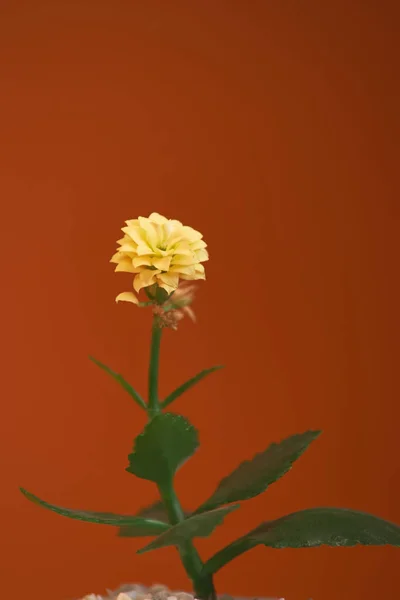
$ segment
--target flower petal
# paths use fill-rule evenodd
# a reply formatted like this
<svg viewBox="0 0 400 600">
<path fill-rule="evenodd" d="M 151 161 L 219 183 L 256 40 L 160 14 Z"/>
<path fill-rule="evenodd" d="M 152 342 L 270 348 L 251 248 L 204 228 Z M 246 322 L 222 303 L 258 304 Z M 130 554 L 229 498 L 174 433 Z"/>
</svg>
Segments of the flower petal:
<svg viewBox="0 0 400 600">
<path fill-rule="evenodd" d="M 140 256 L 149 254 L 153 254 L 153 250 L 144 242 L 142 242 L 137 246 L 136 251 L 137 255 Z"/>
<path fill-rule="evenodd" d="M 206 279 L 205 275 L 205 271 L 203 265 L 199 264 L 198 264 L 196 265 L 195 266 L 195 271 L 194 276 L 190 276 L 185 274 L 180 274 L 181 279 L 186 280 L 200 280 L 200 279 L 204 280 Z"/>
<path fill-rule="evenodd" d="M 179 282 L 179 275 L 175 273 L 161 273 L 157 278 L 157 282 L 159 283 L 160 287 L 162 287 L 167 291 L 171 291 L 175 290 L 178 286 Z M 172 289 L 168 290 L 167 287 Z"/>
<path fill-rule="evenodd" d="M 123 257 L 118 263 L 115 269 L 116 272 L 123 272 L 136 273 L 137 271 L 132 262 L 132 259 L 128 257 Z"/>
<path fill-rule="evenodd" d="M 122 245 L 125 243 L 129 242 L 132 243 L 132 241 L 130 237 L 126 235 L 124 235 L 124 237 L 119 240 L 117 240 L 117 244 Z"/>
<path fill-rule="evenodd" d="M 116 302 L 123 301 L 132 303 L 137 305 L 139 301 L 133 292 L 121 292 L 116 298 Z"/>
<path fill-rule="evenodd" d="M 139 224 L 139 223 L 138 219 L 130 219 L 132 220 L 127 220 L 125 221 L 126 225 L 131 226 L 138 226 Z"/>
<path fill-rule="evenodd" d="M 134 280 L 133 285 L 136 292 L 138 292 L 144 287 L 148 287 L 156 282 L 156 276 L 161 272 L 158 270 L 154 270 L 146 269 L 137 274 Z"/>
<path fill-rule="evenodd" d="M 171 256 L 166 256 L 164 257 L 154 257 L 152 261 L 153 265 L 154 266 L 158 269 L 162 271 L 168 271 L 170 267 L 171 260 Z"/>
<path fill-rule="evenodd" d="M 142 231 L 142 240 L 145 239 L 150 247 L 154 250 L 156 248 L 159 241 L 159 238 L 157 230 L 154 224 L 150 222 L 149 218 L 139 217 L 139 221 Z M 144 231 L 145 235 L 143 235 Z"/>
<path fill-rule="evenodd" d="M 207 244 L 201 239 L 197 241 L 196 241 L 193 243 L 191 245 L 192 250 L 197 250 L 208 247 L 207 246 Z"/>
<path fill-rule="evenodd" d="M 167 231 L 165 234 L 165 242 L 167 249 L 174 249 L 174 247 L 178 244 L 185 241 L 182 234 L 182 228 L 181 228 L 176 231 L 173 231 L 169 233 Z"/>
<path fill-rule="evenodd" d="M 202 235 L 201 233 L 188 226 L 183 226 L 182 228 L 182 232 L 185 238 L 185 239 L 190 240 L 188 241 L 192 243 L 201 240 L 203 236 Z"/>
<path fill-rule="evenodd" d="M 151 266 L 152 266 L 152 262 L 150 257 L 145 255 L 141 256 L 133 257 L 132 262 L 134 266 L 134 267 Z"/>
<path fill-rule="evenodd" d="M 158 224 L 162 225 L 168 222 L 168 219 L 165 217 L 156 212 L 154 212 L 150 214 L 149 219 L 155 223 Z"/>
<path fill-rule="evenodd" d="M 197 262 L 196 255 L 192 252 L 189 253 L 184 255 L 182 254 L 174 254 L 172 257 L 171 265 L 173 266 L 178 265 L 191 265 Z"/>
<path fill-rule="evenodd" d="M 183 274 L 189 276 L 193 276 L 193 278 L 196 274 L 195 265 L 191 264 L 193 265 L 186 265 L 188 266 L 180 265 L 175 265 L 171 267 L 169 271 L 171 274 L 174 273 Z"/>
<path fill-rule="evenodd" d="M 136 247 L 136 246 L 144 241 L 144 237 L 139 226 L 134 227 L 130 226 L 129 226 L 122 229 L 126 235 L 126 238 L 125 243 L 129 243 Z"/>
<path fill-rule="evenodd" d="M 157 282 L 159 287 L 163 289 L 169 294 L 171 294 L 175 289 L 174 287 L 163 282 L 159 280 Z"/>
<path fill-rule="evenodd" d="M 129 243 L 125 243 L 117 250 L 120 252 L 125 252 L 129 253 L 136 252 L 136 250 L 135 246 L 131 243 L 127 242 Z"/>
<path fill-rule="evenodd" d="M 112 257 L 110 260 L 111 263 L 119 263 L 121 259 L 122 256 L 120 252 L 118 250 Z"/>
<path fill-rule="evenodd" d="M 200 249 L 195 252 L 197 261 L 202 262 L 209 260 L 209 256 L 207 250 L 205 249 Z"/>
<path fill-rule="evenodd" d="M 174 253 L 178 254 L 187 255 L 193 255 L 193 251 L 192 246 L 187 240 L 183 239 L 177 243 L 173 248 Z"/>
</svg>

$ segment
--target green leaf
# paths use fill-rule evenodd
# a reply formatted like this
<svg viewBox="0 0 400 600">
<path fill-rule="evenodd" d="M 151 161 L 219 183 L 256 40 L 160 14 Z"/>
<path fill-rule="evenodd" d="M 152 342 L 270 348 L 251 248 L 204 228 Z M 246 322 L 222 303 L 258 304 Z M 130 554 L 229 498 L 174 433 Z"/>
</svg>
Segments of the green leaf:
<svg viewBox="0 0 400 600">
<path fill-rule="evenodd" d="M 200 381 L 209 374 L 224 367 L 223 365 L 219 365 L 204 370 L 199 373 L 187 381 L 176 389 L 170 394 L 167 397 L 162 403 L 161 401 L 161 407 L 165 408 L 186 391 Z"/>
<path fill-rule="evenodd" d="M 129 465 L 125 470 L 141 478 L 149 480 L 161 485 L 168 483 L 172 480 L 174 474 L 187 459 L 194 454 L 199 445 L 197 431 L 184 416 L 169 413 L 157 414 L 146 426 L 143 432 L 136 438 L 133 452 L 129 456 Z"/>
<path fill-rule="evenodd" d="M 319 436 L 320 431 L 308 431 L 301 434 L 294 435 L 278 443 L 273 443 L 264 451 L 256 455 L 252 460 L 243 462 L 229 475 L 221 480 L 211 497 L 195 511 L 196 514 L 229 503 L 249 499 L 258 495 L 263 492 L 273 483 L 289 471 L 293 462 L 299 458 L 308 447 L 312 441 Z"/>
<path fill-rule="evenodd" d="M 205 563 L 204 570 L 208 575 L 216 572 L 234 558 L 259 544 L 274 548 L 290 548 L 313 547 L 324 545 L 330 546 L 381 545 L 400 546 L 400 526 L 366 513 L 342 508 L 314 508 L 293 513 L 273 521 L 265 522 L 249 533 L 220 551 Z"/>
<path fill-rule="evenodd" d="M 168 513 L 163 502 L 160 499 L 149 506 L 142 508 L 136 515 L 147 518 L 156 519 L 163 522 L 168 523 Z"/>
<path fill-rule="evenodd" d="M 347 509 L 335 508 L 315 508 L 296 512 L 272 522 L 263 523 L 252 532 L 251 539 L 270 547 L 277 548 L 289 547 L 294 548 L 325 545 L 332 546 L 379 545 L 391 544 L 396 546 L 400 546 L 400 527 L 392 523 L 372 515 L 362 512 Z"/>
<path fill-rule="evenodd" d="M 119 374 L 115 372 L 107 366 L 96 359 L 90 355 L 90 360 L 116 380 L 122 387 L 134 400 L 139 406 L 145 410 L 148 410 L 145 402 L 136 390 Z"/>
<path fill-rule="evenodd" d="M 156 549 L 168 546 L 178 546 L 195 537 L 208 537 L 218 525 L 222 523 L 226 515 L 239 507 L 239 505 L 232 505 L 190 517 L 174 526 L 164 533 L 160 535 L 150 543 L 138 551 L 138 553 L 144 553 Z"/>
<path fill-rule="evenodd" d="M 168 513 L 163 502 L 160 499 L 151 505 L 140 510 L 137 514 L 137 516 L 158 520 L 167 523 L 169 522 Z M 184 516 L 185 518 L 189 517 L 192 513 L 187 511 L 183 511 Z"/>
<path fill-rule="evenodd" d="M 151 505 L 141 510 L 136 515 L 147 519 L 156 520 L 164 523 L 169 524 L 168 514 L 162 501 L 157 501 Z M 138 537 L 144 534 L 137 533 L 137 528 L 134 526 L 124 526 L 119 528 L 118 535 L 120 537 Z M 191 513 L 187 512 L 183 512 L 186 519 Z"/>
<path fill-rule="evenodd" d="M 137 535 L 146 536 L 157 535 L 169 529 L 170 526 L 160 521 L 131 515 L 121 515 L 110 513 L 76 510 L 61 507 L 48 503 L 22 488 L 19 489 L 27 499 L 40 506 L 56 513 L 62 516 L 81 521 L 116 526 L 125 526 L 133 528 L 137 531 Z"/>
</svg>

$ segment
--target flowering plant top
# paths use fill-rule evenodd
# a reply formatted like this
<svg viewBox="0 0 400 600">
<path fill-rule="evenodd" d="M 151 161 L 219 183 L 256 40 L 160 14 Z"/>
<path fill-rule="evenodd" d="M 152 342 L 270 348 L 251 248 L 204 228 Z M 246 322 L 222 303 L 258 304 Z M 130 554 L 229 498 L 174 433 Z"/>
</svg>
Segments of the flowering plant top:
<svg viewBox="0 0 400 600">
<path fill-rule="evenodd" d="M 213 493 L 192 512 L 184 510 L 176 493 L 174 483 L 176 472 L 195 452 L 199 446 L 198 431 L 185 417 L 166 410 L 177 398 L 219 367 L 212 367 L 201 371 L 164 398 L 159 397 L 158 379 L 161 337 L 164 329 L 176 330 L 185 313 L 193 319 L 194 281 L 205 278 L 204 262 L 209 259 L 202 233 L 153 212 L 148 218 L 142 217 L 127 221 L 117 251 L 111 259 L 117 270 L 133 275 L 132 290 L 120 293 L 116 300 L 130 302 L 141 308 L 151 307 L 153 316 L 146 399 L 120 375 L 99 361 L 91 359 L 115 380 L 148 415 L 147 425 L 134 441 L 126 471 L 136 477 L 154 482 L 159 497 L 153 505 L 134 515 L 128 515 L 64 508 L 48 503 L 22 488 L 22 493 L 34 503 L 69 518 L 117 527 L 120 537 L 151 537 L 151 541 L 138 550 L 138 554 L 168 546 L 176 548 L 198 599 L 215 599 L 214 574 L 231 560 L 258 545 L 274 548 L 295 548 L 319 546 L 389 545 L 400 546 L 400 527 L 370 514 L 343 508 L 321 507 L 298 511 L 274 520 L 266 520 L 207 559 L 201 558 L 194 544 L 196 538 L 209 536 L 239 504 L 262 493 L 288 472 L 303 453 L 319 436 L 321 432 L 310 430 L 271 444 L 222 479 Z M 138 299 L 144 291 L 145 299 Z"/>
<path fill-rule="evenodd" d="M 123 227 L 124 237 L 118 241 L 119 248 L 110 261 L 118 264 L 115 270 L 134 274 L 133 285 L 134 290 L 138 293 L 141 289 L 156 285 L 169 294 L 176 291 L 181 280 L 192 280 L 205 279 L 205 270 L 202 263 L 208 260 L 207 246 L 201 233 L 187 226 L 176 220 L 170 220 L 157 213 L 152 213 L 148 218 L 142 217 L 126 221 L 126 227 Z M 123 292 L 116 299 L 139 303 L 136 295 L 132 292 Z"/>
</svg>

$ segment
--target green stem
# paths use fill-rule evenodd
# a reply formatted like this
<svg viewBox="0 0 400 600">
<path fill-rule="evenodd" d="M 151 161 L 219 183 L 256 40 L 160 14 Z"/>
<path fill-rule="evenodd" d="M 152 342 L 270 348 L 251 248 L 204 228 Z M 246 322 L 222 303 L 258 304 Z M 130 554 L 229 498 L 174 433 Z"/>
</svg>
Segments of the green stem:
<svg viewBox="0 0 400 600">
<path fill-rule="evenodd" d="M 257 543 L 250 539 L 250 541 L 247 535 L 233 542 L 218 552 L 205 563 L 203 572 L 211 576 L 235 558 L 254 547 Z"/>
<path fill-rule="evenodd" d="M 211 575 L 203 573 L 203 563 L 191 540 L 181 543 L 178 549 L 182 562 L 187 574 L 192 581 L 196 597 L 203 600 L 215 600 L 216 595 Z M 172 481 L 163 485 L 159 485 L 159 492 L 167 511 L 170 523 L 174 525 L 184 520 L 184 514 L 177 496 Z"/>
<path fill-rule="evenodd" d="M 158 485 L 160 494 L 163 499 L 168 515 L 169 520 L 172 525 L 175 525 L 184 520 L 184 514 L 182 509 L 178 498 L 174 489 L 172 481 L 167 483 L 159 486 Z"/>
<path fill-rule="evenodd" d="M 216 595 L 211 575 L 203 573 L 203 562 L 198 553 L 191 540 L 182 543 L 178 548 L 182 562 L 188 576 L 192 581 L 196 598 L 203 600 L 216 600 Z M 158 317 L 156 315 L 153 320 L 150 359 L 148 383 L 149 388 L 148 401 L 148 416 L 150 420 L 156 415 L 161 412 L 161 408 L 158 396 L 158 384 L 159 364 L 160 346 L 162 329 L 159 325 Z M 168 513 L 170 524 L 175 525 L 184 519 L 184 514 L 174 488 L 172 480 L 167 482 L 163 485 L 159 485 L 159 492 Z"/>
<path fill-rule="evenodd" d="M 148 410 L 149 418 L 153 417 L 160 412 L 160 405 L 158 395 L 158 383 L 159 363 L 160 345 L 162 333 L 162 329 L 159 325 L 158 318 L 154 317 L 153 322 L 150 355 L 150 360 L 148 378 L 149 397 L 148 400 Z"/>
</svg>

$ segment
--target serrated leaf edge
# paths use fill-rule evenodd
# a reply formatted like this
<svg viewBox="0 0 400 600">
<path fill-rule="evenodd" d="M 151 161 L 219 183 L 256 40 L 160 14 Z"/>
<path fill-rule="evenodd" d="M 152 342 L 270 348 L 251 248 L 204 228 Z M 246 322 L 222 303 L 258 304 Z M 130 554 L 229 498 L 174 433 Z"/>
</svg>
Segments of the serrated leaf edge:
<svg viewBox="0 0 400 600">
<path fill-rule="evenodd" d="M 218 507 L 232 502 L 243 501 L 250 499 L 265 492 L 269 487 L 275 483 L 285 475 L 292 469 L 293 465 L 305 452 L 311 443 L 317 439 L 321 434 L 323 430 L 308 430 L 299 434 L 294 434 L 285 438 L 278 442 L 273 442 L 263 451 L 257 453 L 250 459 L 245 460 L 238 465 L 231 473 L 222 478 L 211 495 L 209 499 L 204 502 L 199 508 L 194 511 L 193 515 L 201 514 L 202 512 L 214 509 Z M 306 447 L 300 450 L 295 454 L 293 459 L 277 478 L 270 482 L 262 491 L 250 496 L 236 500 L 227 501 L 220 504 L 210 504 L 210 501 L 224 483 L 232 477 L 233 473 L 239 470 L 243 466 L 251 463 L 269 450 L 280 445 L 287 440 L 296 437 L 303 436 L 308 433 L 315 434 Z"/>
<path fill-rule="evenodd" d="M 125 469 L 125 471 L 138 477 L 131 469 L 131 457 L 134 457 L 137 453 L 137 447 L 146 436 L 148 430 L 154 423 L 157 419 L 161 419 L 167 416 L 171 416 L 178 420 L 182 422 L 183 421 L 189 424 L 190 430 L 196 434 L 196 446 L 192 454 L 184 459 L 178 466 L 175 473 L 184 465 L 188 459 L 195 454 L 199 447 L 199 433 L 197 429 L 187 418 L 180 414 L 169 412 L 164 413 L 160 413 L 154 416 L 153 419 L 146 424 L 144 430 L 135 438 L 132 451 L 128 455 L 128 460 L 129 464 Z M 143 478 L 149 481 L 154 481 L 153 479 L 149 479 Z"/>
</svg>

